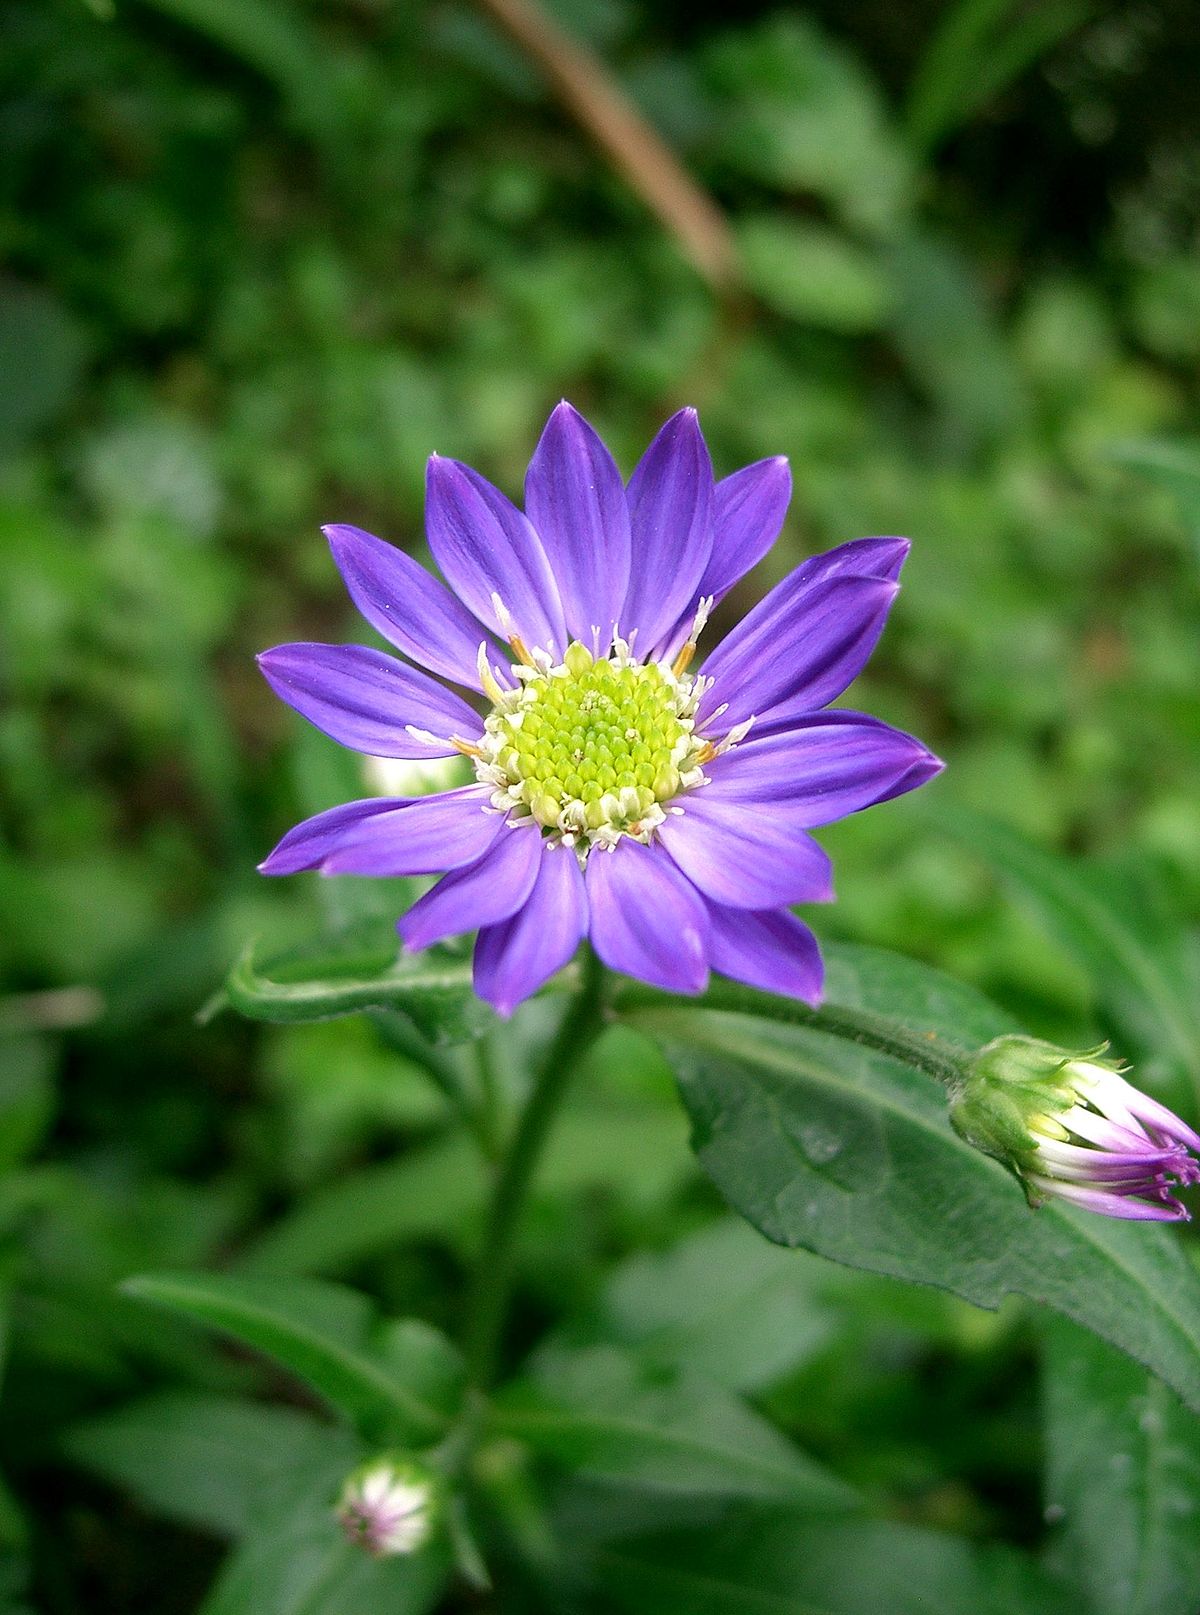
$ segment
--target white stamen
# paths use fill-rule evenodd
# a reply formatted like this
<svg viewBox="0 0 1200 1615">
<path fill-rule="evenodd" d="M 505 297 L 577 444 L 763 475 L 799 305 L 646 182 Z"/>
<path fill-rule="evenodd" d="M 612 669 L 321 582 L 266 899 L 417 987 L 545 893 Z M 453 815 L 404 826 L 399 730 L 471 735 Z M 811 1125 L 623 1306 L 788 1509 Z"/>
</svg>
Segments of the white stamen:
<svg viewBox="0 0 1200 1615">
<path fill-rule="evenodd" d="M 436 735 L 425 729 L 409 724 L 405 726 L 405 732 L 421 743 L 440 749 L 449 749 L 449 742 L 444 738 Z"/>
</svg>

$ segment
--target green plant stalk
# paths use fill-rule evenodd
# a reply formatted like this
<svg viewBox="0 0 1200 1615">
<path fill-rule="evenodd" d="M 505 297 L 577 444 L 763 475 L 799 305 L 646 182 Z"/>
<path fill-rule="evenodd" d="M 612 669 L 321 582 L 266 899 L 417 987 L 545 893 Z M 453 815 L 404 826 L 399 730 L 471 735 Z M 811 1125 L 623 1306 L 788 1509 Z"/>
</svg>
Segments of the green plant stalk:
<svg viewBox="0 0 1200 1615">
<path fill-rule="evenodd" d="M 776 997 L 730 981 L 715 980 L 699 1005 L 634 983 L 623 984 L 613 1005 L 620 1018 L 651 1031 L 652 1024 L 674 1013 L 719 1012 L 752 1014 L 757 1018 L 801 1026 L 876 1050 L 941 1082 L 952 1095 L 958 1092 L 965 1080 L 969 1052 L 934 1033 L 913 1028 L 869 1010 L 826 1002 L 816 1009 L 796 1000 Z"/>
<path fill-rule="evenodd" d="M 590 950 L 585 950 L 580 988 L 543 1060 L 506 1156 L 501 1161 L 469 1305 L 466 1350 L 470 1386 L 485 1392 L 492 1382 L 512 1282 L 516 1234 L 527 1195 L 547 1137 L 568 1085 L 583 1055 L 603 1027 L 603 967 Z"/>
</svg>

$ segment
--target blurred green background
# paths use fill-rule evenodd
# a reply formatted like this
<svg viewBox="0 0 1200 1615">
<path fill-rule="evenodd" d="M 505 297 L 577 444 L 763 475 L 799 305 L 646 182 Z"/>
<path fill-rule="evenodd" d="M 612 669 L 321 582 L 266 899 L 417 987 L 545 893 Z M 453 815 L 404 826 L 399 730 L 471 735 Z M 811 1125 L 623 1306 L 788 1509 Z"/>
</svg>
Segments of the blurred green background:
<svg viewBox="0 0 1200 1615">
<path fill-rule="evenodd" d="M 399 1224 L 315 1264 L 450 1324 L 482 1193 L 473 1161 L 444 1148 L 442 1102 L 358 1020 L 288 1030 L 193 1018 L 247 938 L 292 943 L 322 923 L 316 881 L 262 882 L 253 866 L 294 819 L 362 789 L 352 767 L 269 698 L 252 653 L 281 639 L 358 637 L 317 524 L 352 520 L 420 554 L 424 460 L 434 449 L 470 461 L 515 495 L 546 412 L 565 394 L 595 422 L 627 471 L 667 412 L 697 404 L 719 475 L 767 453 L 789 455 L 797 489 L 784 537 L 718 617 L 717 632 L 805 554 L 866 533 L 912 536 L 905 592 L 854 702 L 914 730 L 950 763 L 933 790 L 829 831 L 841 896 L 817 930 L 914 954 L 977 983 L 1045 1035 L 1087 1041 L 1114 1029 L 1160 1094 L 1194 1116 L 1195 1021 L 1172 1010 L 1198 978 L 1188 930 L 1200 912 L 1200 422 L 1200 18 L 1188 0 L 693 5 L 554 0 L 553 18 L 616 77 L 725 217 L 738 269 L 716 288 L 486 14 L 449 1 L 9 0 L 0 17 L 0 963 L 2 1166 L 25 1162 L 0 1194 L 0 1285 L 11 1294 L 11 1351 L 2 1414 L 14 1493 L 0 1504 L 0 1539 L 32 1557 L 35 1594 L 51 1610 L 194 1609 L 218 1555 L 214 1537 L 124 1498 L 69 1432 L 138 1390 L 234 1373 L 112 1294 L 133 1269 L 235 1261 L 304 1198 L 399 1152 L 428 1169 Z M 1007 1323 L 843 1278 L 831 1323 L 773 1413 L 912 1518 L 1018 1542 L 1040 1530 L 1029 1354 Z M 536 1220 L 524 1298 L 526 1334 L 587 1301 L 611 1265 L 640 1245 L 666 1245 L 711 1217 L 664 1074 L 644 1052 L 610 1048 Z M 926 1417 L 932 1405 L 959 1410 L 939 1434 Z"/>
</svg>

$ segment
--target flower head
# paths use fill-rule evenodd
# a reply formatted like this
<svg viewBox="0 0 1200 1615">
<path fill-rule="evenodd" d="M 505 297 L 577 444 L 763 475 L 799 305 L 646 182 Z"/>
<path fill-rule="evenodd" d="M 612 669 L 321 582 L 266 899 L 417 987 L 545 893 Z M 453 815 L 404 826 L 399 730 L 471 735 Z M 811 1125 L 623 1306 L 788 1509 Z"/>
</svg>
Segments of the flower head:
<svg viewBox="0 0 1200 1615">
<path fill-rule="evenodd" d="M 429 1476 L 408 1461 L 382 1456 L 369 1461 L 348 1477 L 335 1511 L 347 1539 L 377 1557 L 411 1554 L 426 1542 L 433 1523 L 433 1487 Z"/>
<path fill-rule="evenodd" d="M 975 1056 L 968 1079 L 951 1108 L 951 1122 L 967 1141 L 1014 1168 L 1034 1206 L 1053 1196 L 1106 1215 L 1128 1219 L 1174 1221 L 1189 1217 L 1174 1191 L 1200 1181 L 1200 1136 L 1158 1101 L 1141 1092 L 1124 1078 L 1118 1065 L 1102 1058 L 1102 1048 L 1073 1054 L 1035 1039 L 1010 1035 L 994 1040 Z"/>
<path fill-rule="evenodd" d="M 762 988 L 816 1002 L 823 970 L 814 937 L 788 907 L 832 899 L 830 863 L 810 830 L 925 783 L 942 765 L 918 740 L 854 710 L 822 710 L 856 678 L 881 633 L 909 544 L 901 538 L 860 539 L 808 560 L 792 572 L 697 666 L 698 644 L 713 605 L 767 552 L 783 523 L 791 479 L 784 459 L 762 460 L 716 483 L 695 411 L 681 410 L 657 434 L 627 485 L 593 429 L 565 402 L 552 413 L 527 472 L 524 513 L 470 467 L 434 455 L 428 466 L 428 543 L 449 589 L 401 551 L 351 526 L 325 529 L 350 594 L 367 621 L 417 666 L 357 645 L 293 644 L 264 653 L 259 664 L 277 694 L 338 741 L 371 757 L 469 757 L 475 783 L 432 796 L 371 798 L 332 809 L 292 829 L 261 867 L 265 873 L 444 874 L 398 923 L 406 948 L 418 950 L 452 935 L 476 930 L 476 990 L 505 1015 L 569 960 L 585 936 L 608 966 L 678 993 L 700 993 L 712 969 Z M 473 692 L 466 700 L 439 679 Z"/>
</svg>

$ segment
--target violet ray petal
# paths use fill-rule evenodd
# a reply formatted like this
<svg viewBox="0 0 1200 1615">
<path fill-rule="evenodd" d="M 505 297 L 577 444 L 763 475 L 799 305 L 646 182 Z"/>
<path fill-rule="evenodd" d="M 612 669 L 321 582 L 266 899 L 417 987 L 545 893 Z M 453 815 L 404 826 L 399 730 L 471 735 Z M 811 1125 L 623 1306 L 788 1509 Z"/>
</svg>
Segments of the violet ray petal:
<svg viewBox="0 0 1200 1615">
<path fill-rule="evenodd" d="M 1048 1176 L 1060 1181 L 1095 1185 L 1111 1192 L 1144 1192 L 1146 1188 L 1164 1183 L 1167 1175 L 1178 1175 L 1172 1161 L 1145 1164 L 1109 1158 L 1097 1153 L 1094 1166 L 1067 1164 L 1050 1160 L 1039 1150 L 1035 1164 Z"/>
<path fill-rule="evenodd" d="M 762 558 L 773 544 L 783 524 L 791 494 L 791 474 L 786 458 L 780 457 L 753 463 L 716 484 L 714 491 L 713 520 L 713 548 L 705 573 L 679 618 L 654 649 L 654 659 L 670 660 L 689 636 L 701 598 L 710 597 L 719 602 L 734 584 Z"/>
<path fill-rule="evenodd" d="M 809 835 L 787 804 L 773 804 L 769 812 L 756 811 L 744 803 L 713 802 L 701 791 L 687 795 L 682 814 L 669 814 L 657 834 L 679 868 L 708 900 L 737 909 L 761 910 L 798 902 L 825 902 L 833 899 L 832 872 L 828 855 Z"/>
<path fill-rule="evenodd" d="M 886 536 L 851 540 L 810 558 L 797 569 L 809 584 L 834 576 L 843 575 L 872 576 L 896 582 L 911 549 L 911 543 L 906 537 Z"/>
<path fill-rule="evenodd" d="M 530 463 L 525 484 L 526 511 L 541 540 L 559 589 L 567 635 L 592 648 L 594 627 L 599 629 L 599 655 L 607 654 L 625 598 L 630 570 L 630 520 L 623 482 L 612 456 L 592 427 L 564 400 L 551 414 Z"/>
<path fill-rule="evenodd" d="M 911 547 L 907 539 L 896 537 L 855 539 L 809 558 L 798 566 L 760 601 L 714 651 L 709 661 L 727 649 L 732 652 L 765 630 L 769 640 L 793 626 L 789 620 L 798 612 L 804 595 L 817 585 L 835 577 L 850 576 L 896 582 Z"/>
<path fill-rule="evenodd" d="M 1104 1191 L 1061 1182 L 1035 1174 L 1026 1174 L 1026 1182 L 1038 1193 L 1067 1201 L 1089 1211 L 1125 1220 L 1188 1221 L 1188 1213 L 1182 1204 L 1172 1198 L 1156 1204 Z"/>
<path fill-rule="evenodd" d="M 465 702 L 427 676 L 382 652 L 362 646 L 298 643 L 277 647 L 258 656 L 259 667 L 276 694 L 316 726 L 348 748 L 369 755 L 410 759 L 453 755 L 456 748 L 449 744 L 449 737 L 476 738 L 482 731 L 481 719 Z M 409 732 L 410 726 L 437 737 L 436 741 L 422 740 Z"/>
<path fill-rule="evenodd" d="M 583 874 L 573 851 L 561 846 L 544 849 L 533 888 L 524 905 L 507 920 L 481 930 L 474 951 L 474 983 L 476 992 L 504 1018 L 571 959 L 588 928 L 588 906 Z"/>
<path fill-rule="evenodd" d="M 911 776 L 912 787 L 933 776 L 943 766 L 916 738 L 880 722 L 859 722 L 856 713 L 816 715 L 823 721 L 799 723 L 788 732 L 756 740 L 753 728 L 747 741 L 705 765 L 711 781 L 705 788 L 705 800 L 751 803 L 785 801 L 807 828 L 828 823 L 872 805 L 895 790 L 896 782 Z"/>
<path fill-rule="evenodd" d="M 1036 1152 L 1038 1161 L 1043 1162 L 1048 1173 L 1075 1176 L 1081 1181 L 1089 1177 L 1107 1177 L 1120 1178 L 1136 1174 L 1177 1172 L 1188 1164 L 1188 1158 L 1181 1148 L 1115 1152 L 1066 1143 L 1056 1140 L 1038 1139 Z"/>
<path fill-rule="evenodd" d="M 320 868 L 326 857 L 346 838 L 360 828 L 378 819 L 385 819 L 406 807 L 411 799 L 374 797 L 345 803 L 305 819 L 287 832 L 267 857 L 257 866 L 260 873 L 268 875 L 283 875 Z"/>
<path fill-rule="evenodd" d="M 1086 1140 L 1097 1148 L 1136 1152 L 1151 1146 L 1153 1142 L 1140 1127 L 1129 1128 L 1100 1115 L 1083 1105 L 1076 1104 L 1069 1110 L 1054 1118 L 1070 1132 Z"/>
<path fill-rule="evenodd" d="M 351 599 L 362 616 L 386 639 L 424 668 L 469 688 L 482 690 L 477 668 L 478 646 L 487 641 L 490 660 L 508 663 L 463 604 L 448 589 L 413 558 L 391 544 L 359 528 L 344 524 L 329 524 L 323 529 Z"/>
<path fill-rule="evenodd" d="M 773 545 L 782 528 L 792 494 L 792 478 L 787 458 L 780 456 L 753 463 L 716 483 L 714 494 L 712 552 L 698 591 L 699 596 L 712 596 L 718 601 L 763 558 Z"/>
<path fill-rule="evenodd" d="M 794 574 L 776 587 L 713 652 L 701 670 L 713 683 L 702 696 L 697 712 L 697 727 L 724 731 L 748 718 L 762 716 L 778 725 L 777 707 L 797 716 L 819 709 L 841 694 L 860 672 L 877 643 L 899 585 L 887 579 L 839 574 L 798 589 L 793 587 Z"/>
<path fill-rule="evenodd" d="M 545 847 L 539 829 L 531 822 L 513 827 L 507 825 L 479 860 L 447 875 L 399 919 L 398 926 L 406 950 L 419 951 L 444 938 L 490 926 L 507 919 L 526 901 L 535 881 Z"/>
<path fill-rule="evenodd" d="M 709 931 L 708 911 L 701 897 L 661 850 L 624 838 L 611 851 L 597 849 L 588 859 L 586 874 L 591 940 L 599 957 L 609 968 L 673 992 L 694 995 L 703 992 L 708 980 L 706 949 Z"/>
<path fill-rule="evenodd" d="M 1125 1108 L 1140 1124 L 1161 1134 L 1167 1139 L 1180 1142 L 1200 1154 L 1200 1136 L 1170 1109 L 1129 1083 L 1118 1073 L 1112 1073 L 1112 1090 L 1118 1095 Z"/>
<path fill-rule="evenodd" d="M 439 873 L 467 866 L 486 854 L 505 824 L 500 815 L 487 809 L 491 788 L 473 786 L 457 791 L 415 799 L 397 813 L 366 821 L 348 832 L 328 854 L 322 867 L 326 874 L 372 875 L 383 878 Z"/>
<path fill-rule="evenodd" d="M 665 422 L 635 469 L 628 488 L 631 532 L 630 584 L 618 627 L 623 637 L 634 640 L 634 650 L 647 655 L 672 626 L 695 594 L 711 557 L 713 488 L 711 462 L 694 409 L 684 409 Z"/>
<path fill-rule="evenodd" d="M 711 928 L 708 949 L 710 967 L 721 974 L 760 989 L 816 1005 L 822 996 L 824 967 L 817 941 L 809 928 L 783 908 L 756 912 L 708 903 Z"/>
<path fill-rule="evenodd" d="M 446 581 L 479 621 L 505 641 L 515 633 L 529 650 L 555 648 L 560 656 L 566 645 L 562 610 L 557 587 L 542 545 L 529 520 L 494 486 L 473 469 L 457 461 L 433 455 L 428 463 L 426 506 L 427 535 L 431 551 Z M 496 609 L 495 596 L 511 617 L 506 627 Z"/>
</svg>

